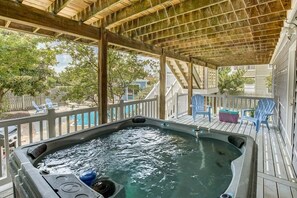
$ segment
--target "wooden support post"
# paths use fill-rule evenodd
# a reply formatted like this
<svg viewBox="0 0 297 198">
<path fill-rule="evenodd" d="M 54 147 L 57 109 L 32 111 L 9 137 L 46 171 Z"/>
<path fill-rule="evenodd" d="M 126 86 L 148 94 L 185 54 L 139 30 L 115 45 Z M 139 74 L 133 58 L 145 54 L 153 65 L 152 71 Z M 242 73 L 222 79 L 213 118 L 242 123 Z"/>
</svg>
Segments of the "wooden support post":
<svg viewBox="0 0 297 198">
<path fill-rule="evenodd" d="M 217 98 L 215 95 L 214 100 L 213 104 L 214 102 L 213 110 L 213 114 L 216 115 L 217 113 Z"/>
<path fill-rule="evenodd" d="M 193 63 L 191 62 L 189 63 L 188 64 L 188 115 L 192 115 L 192 110 L 191 106 L 192 102 L 193 88 Z"/>
<path fill-rule="evenodd" d="M 159 95 L 159 118 L 161 119 L 165 119 L 165 101 L 166 83 L 166 57 L 163 53 L 160 57 L 160 74 L 159 72 L 160 78 Z"/>
<path fill-rule="evenodd" d="M 102 124 L 107 123 L 107 104 L 108 106 L 107 90 L 107 42 L 106 31 L 103 27 L 101 33 L 101 40 L 99 41 L 98 52 L 98 79 L 98 88 L 99 116 L 99 124 Z"/>
</svg>

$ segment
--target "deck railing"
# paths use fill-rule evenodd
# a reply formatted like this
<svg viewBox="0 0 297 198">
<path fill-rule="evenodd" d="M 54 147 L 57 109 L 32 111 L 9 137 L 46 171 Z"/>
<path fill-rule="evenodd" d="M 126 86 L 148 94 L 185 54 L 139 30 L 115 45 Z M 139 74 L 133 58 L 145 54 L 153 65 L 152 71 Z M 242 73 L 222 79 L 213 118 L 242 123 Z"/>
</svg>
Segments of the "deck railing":
<svg viewBox="0 0 297 198">
<path fill-rule="evenodd" d="M 4 130 L 4 136 L 0 134 L 0 186 L 8 182 L 9 181 L 8 172 L 8 160 L 10 149 L 23 145 L 58 136 L 94 126 L 98 126 L 98 108 L 96 107 L 90 108 L 80 109 L 63 112 L 56 112 L 55 109 L 49 109 L 46 113 L 22 118 L 0 121 L 0 130 Z M 141 100 L 124 102 L 122 99 L 119 104 L 113 104 L 108 106 L 108 123 L 137 115 L 141 115 L 156 118 L 158 117 L 158 100 L 156 98 Z M 10 127 L 16 127 L 15 134 L 9 134 Z"/>
<path fill-rule="evenodd" d="M 244 96 L 224 95 L 219 95 L 213 94 L 209 95 L 205 94 L 200 94 L 204 96 L 205 104 L 211 106 L 211 112 L 213 115 L 217 115 L 220 109 L 224 109 L 223 108 L 235 111 L 239 111 L 239 115 L 241 116 L 241 110 L 244 109 L 255 109 L 259 100 L 260 99 L 265 97 L 248 96 Z M 175 113 L 168 114 L 168 117 L 174 117 L 178 118 L 178 117 L 187 113 L 188 103 L 188 94 L 183 94 L 177 95 L 176 93 L 175 99 L 174 110 L 171 111 Z"/>
<path fill-rule="evenodd" d="M 63 112 L 57 112 L 53 109 L 49 109 L 47 113 L 33 116 L 16 119 L 0 121 L 0 129 L 4 130 L 4 136 L 2 139 L 0 133 L 0 186 L 8 182 L 9 180 L 7 166 L 8 168 L 8 157 L 9 153 L 12 148 L 53 137 L 59 136 L 83 129 L 98 125 L 99 116 L 97 107 L 80 109 Z M 113 104 L 108 106 L 108 123 L 137 115 L 141 115 L 149 117 L 158 118 L 158 99 L 156 98 L 125 102 L 121 100 L 119 104 Z M 262 97 L 216 95 L 204 95 L 205 97 L 206 104 L 212 106 L 212 114 L 218 114 L 219 109 L 226 108 L 239 111 L 242 109 L 251 108 L 256 108 L 257 103 Z M 166 114 L 167 118 L 178 117 L 182 115 L 187 114 L 188 104 L 187 94 L 176 94 L 172 97 L 166 100 Z M 16 127 L 15 134 L 9 134 L 9 127 Z"/>
</svg>

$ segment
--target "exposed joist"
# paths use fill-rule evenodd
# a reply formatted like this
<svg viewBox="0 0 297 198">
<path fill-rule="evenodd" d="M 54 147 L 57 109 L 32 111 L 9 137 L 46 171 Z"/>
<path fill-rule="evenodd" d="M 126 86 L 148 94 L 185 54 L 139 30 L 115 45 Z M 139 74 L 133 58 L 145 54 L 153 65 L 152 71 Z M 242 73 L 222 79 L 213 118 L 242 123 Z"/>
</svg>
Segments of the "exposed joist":
<svg viewBox="0 0 297 198">
<path fill-rule="evenodd" d="M 143 42 L 148 42 L 148 41 L 154 44 L 173 39 L 177 37 L 177 36 L 181 36 L 187 37 L 203 33 L 203 29 L 204 30 L 204 34 L 209 34 L 228 30 L 241 28 L 246 27 L 250 27 L 249 20 L 242 20 L 241 23 L 240 23 L 236 21 L 233 22 L 219 23 L 215 25 L 210 27 L 208 21 L 205 21 L 197 24 L 193 23 L 192 25 L 188 26 L 181 26 L 177 28 L 174 28 L 159 32 L 142 37 Z M 271 14 L 266 16 L 268 19 L 272 18 L 275 23 L 280 24 L 277 22 L 283 21 L 283 19 L 286 15 L 286 14 L 285 10 L 284 12 Z M 262 22 L 255 25 L 260 25 L 260 24 L 264 25 L 265 23 L 269 23 L 273 22 L 269 20 L 269 21 Z"/>
<path fill-rule="evenodd" d="M 42 10 L 36 9 L 26 5 L 7 0 L 0 0 L 0 19 L 8 20 L 12 22 L 20 23 L 21 24 L 33 26 L 52 31 L 57 32 L 63 33 L 88 39 L 99 40 L 100 38 L 100 29 L 91 26 L 63 17 L 52 14 Z"/>
<path fill-rule="evenodd" d="M 220 2 L 228 1 L 226 0 L 217 0 L 219 1 L 211 0 L 203 0 L 199 1 L 195 0 L 188 0 L 177 6 L 173 6 L 169 7 L 165 10 L 165 9 L 158 12 L 158 14 L 154 15 L 150 15 L 143 17 L 139 18 L 134 21 L 129 22 L 125 28 L 125 31 L 129 31 L 153 24 L 161 21 L 168 20 L 173 17 L 175 17 L 179 15 L 188 13 L 201 8 L 216 4 Z"/>
<path fill-rule="evenodd" d="M 120 2 L 120 0 L 97 0 L 89 6 L 83 10 L 77 13 L 77 15 L 72 17 L 85 22 L 86 21 L 87 21 L 93 17 L 97 15 L 99 15 L 111 6 L 113 6 Z M 102 16 L 98 18 L 103 18 L 103 16 Z"/>
<path fill-rule="evenodd" d="M 275 39 L 271 39 L 267 38 L 269 39 L 262 39 L 264 40 L 260 42 L 258 41 L 249 41 L 241 42 L 235 43 L 237 42 L 231 43 L 233 42 L 227 43 L 229 42 L 223 43 L 221 43 L 217 45 L 197 46 L 194 44 L 191 46 L 183 48 L 180 48 L 178 51 L 179 53 L 187 51 L 198 51 L 202 52 L 206 51 L 210 52 L 211 50 L 226 49 L 226 51 L 228 51 L 233 50 L 230 48 L 238 48 L 238 49 L 250 47 L 263 47 L 261 48 L 268 47 L 274 47 L 274 46 L 277 42 L 277 40 Z"/>
<path fill-rule="evenodd" d="M 176 39 L 172 42 L 167 42 L 166 44 L 162 43 L 161 47 L 170 49 L 175 48 L 181 49 L 195 46 L 199 47 L 200 45 L 205 46 L 210 46 L 223 45 L 228 43 L 230 44 L 239 43 L 243 43 L 247 41 L 256 41 L 260 42 L 267 39 L 276 40 L 277 36 L 279 36 L 279 29 L 275 29 L 273 30 L 266 31 L 262 31 L 256 32 L 260 34 L 258 35 L 254 35 L 250 32 L 235 34 L 231 36 L 226 36 L 222 35 L 221 37 L 214 38 L 203 36 L 195 38 L 185 39 Z"/>
<path fill-rule="evenodd" d="M 217 4 L 213 6 L 208 9 L 202 8 L 204 9 L 199 9 L 188 14 L 183 14 L 152 24 L 148 26 L 143 26 L 142 28 L 136 29 L 131 33 L 136 32 L 135 36 L 138 37 L 175 28 L 182 26 L 191 26 L 194 24 L 203 23 L 201 22 L 206 21 L 210 23 L 209 25 L 211 26 L 216 23 L 222 24 L 230 21 L 230 18 L 233 17 L 237 18 L 237 21 L 244 20 L 250 20 L 259 16 L 250 14 L 245 10 L 256 9 L 260 9 L 265 6 L 269 7 L 267 2 L 260 3 L 256 5 L 252 5 L 235 11 L 233 7 L 231 2 L 224 2 Z M 266 15 L 262 12 L 264 17 Z M 131 32 L 130 30 L 125 32 Z M 216 8 L 214 11 L 214 6 Z M 225 17 L 230 15 L 230 17 Z M 282 10 L 285 11 L 285 9 Z M 225 10 L 225 12 L 222 11 Z"/>
<path fill-rule="evenodd" d="M 112 28 L 128 21 L 154 13 L 159 12 L 157 11 L 162 10 L 170 6 L 175 5 L 181 2 L 181 0 L 143 0 L 138 2 L 137 2 L 130 6 L 116 12 L 106 18 L 107 24 L 106 28 Z"/>
<path fill-rule="evenodd" d="M 56 15 L 57 14 L 71 2 L 71 0 L 55 0 L 53 3 L 53 11 Z"/>
</svg>

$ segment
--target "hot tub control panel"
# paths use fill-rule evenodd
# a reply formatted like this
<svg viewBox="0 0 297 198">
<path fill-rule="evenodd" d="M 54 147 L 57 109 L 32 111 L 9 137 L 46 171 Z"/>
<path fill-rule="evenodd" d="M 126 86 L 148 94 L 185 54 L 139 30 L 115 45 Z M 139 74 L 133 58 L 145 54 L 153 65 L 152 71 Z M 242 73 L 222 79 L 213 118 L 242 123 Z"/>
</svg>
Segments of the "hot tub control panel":
<svg viewBox="0 0 297 198">
<path fill-rule="evenodd" d="M 101 198 L 105 198 L 103 195 L 93 190 L 77 178 L 75 175 L 71 174 L 61 174 L 59 175 L 43 175 L 43 177 L 51 187 L 59 196 L 59 197 L 68 198 L 78 197 Z M 116 183 L 111 180 L 110 181 L 114 183 L 115 187 L 115 191 L 112 195 L 107 197 L 114 198 L 123 198 L 125 197 L 125 193 L 124 188 L 122 185 Z"/>
</svg>

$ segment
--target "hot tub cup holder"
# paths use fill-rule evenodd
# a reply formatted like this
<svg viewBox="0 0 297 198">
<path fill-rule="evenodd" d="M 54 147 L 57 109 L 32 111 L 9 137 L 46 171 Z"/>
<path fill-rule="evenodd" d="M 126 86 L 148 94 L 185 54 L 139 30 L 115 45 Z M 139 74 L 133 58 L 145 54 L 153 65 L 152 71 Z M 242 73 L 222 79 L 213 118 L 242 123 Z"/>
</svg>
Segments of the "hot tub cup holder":
<svg viewBox="0 0 297 198">
<path fill-rule="evenodd" d="M 94 190 L 104 196 L 104 198 L 111 197 L 116 191 L 116 186 L 114 182 L 110 180 L 106 179 L 101 180 L 101 179 L 95 182 L 94 183 L 94 184 L 90 187 Z"/>
<path fill-rule="evenodd" d="M 230 193 L 225 193 L 221 195 L 220 198 L 233 198 L 232 194 Z"/>
</svg>

